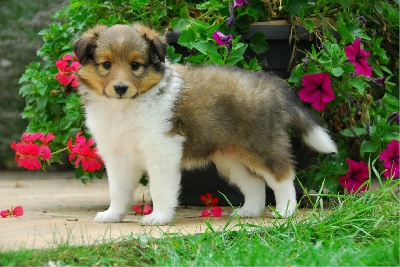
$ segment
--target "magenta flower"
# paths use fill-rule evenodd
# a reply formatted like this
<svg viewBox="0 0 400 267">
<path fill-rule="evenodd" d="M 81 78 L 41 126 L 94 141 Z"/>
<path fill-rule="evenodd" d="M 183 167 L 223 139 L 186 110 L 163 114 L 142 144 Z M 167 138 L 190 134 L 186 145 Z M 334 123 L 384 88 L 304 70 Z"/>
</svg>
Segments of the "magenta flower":
<svg viewBox="0 0 400 267">
<path fill-rule="evenodd" d="M 398 112 L 394 112 L 390 114 L 387 120 L 387 123 L 390 123 L 391 125 L 395 123 L 398 123 L 396 124 L 400 125 L 400 114 Z"/>
<path fill-rule="evenodd" d="M 399 148 L 400 142 L 396 140 L 392 140 L 387 146 L 385 150 L 380 154 L 379 159 L 383 161 L 384 161 L 384 165 L 385 171 L 383 175 L 388 178 L 394 178 L 399 177 L 399 173 L 400 169 L 399 164 Z"/>
<path fill-rule="evenodd" d="M 224 45 L 228 47 L 230 47 L 232 43 L 232 40 L 233 36 L 229 34 L 226 37 L 222 32 L 218 31 L 215 31 L 212 35 L 212 36 L 216 41 L 219 45 Z"/>
<path fill-rule="evenodd" d="M 343 187 L 348 190 L 349 193 L 354 193 L 358 191 L 361 192 L 365 191 L 367 189 L 367 185 L 361 186 L 369 179 L 369 175 L 368 166 L 365 162 L 361 161 L 357 162 L 352 160 L 348 158 L 346 161 L 349 165 L 347 174 L 339 178 L 339 182 L 342 186 Z"/>
<path fill-rule="evenodd" d="M 299 97 L 303 102 L 311 103 L 314 108 L 319 111 L 324 110 L 328 103 L 335 99 L 335 95 L 331 88 L 331 81 L 329 73 L 320 73 L 316 74 L 310 74 L 303 76 L 302 81 L 302 86 L 300 90 Z"/>
<path fill-rule="evenodd" d="M 385 88 L 385 83 L 386 77 L 382 76 L 383 77 L 375 78 L 368 78 L 368 80 L 373 82 L 377 85 L 381 87 Z"/>
<path fill-rule="evenodd" d="M 240 6 L 246 6 L 251 4 L 251 2 L 247 0 L 234 0 L 234 8 L 236 8 Z"/>
<path fill-rule="evenodd" d="M 372 75 L 372 69 L 368 62 L 367 63 L 367 59 L 370 55 L 370 53 L 362 49 L 360 44 L 362 39 L 358 38 L 353 42 L 353 44 L 346 46 L 344 50 L 348 59 L 353 63 L 355 69 L 356 75 L 363 75 L 367 77 L 371 77 Z"/>
<path fill-rule="evenodd" d="M 229 5 L 229 14 L 230 12 L 229 18 L 226 24 L 229 27 L 231 27 L 235 25 L 234 18 L 234 6 L 232 2 L 230 2 Z"/>
</svg>

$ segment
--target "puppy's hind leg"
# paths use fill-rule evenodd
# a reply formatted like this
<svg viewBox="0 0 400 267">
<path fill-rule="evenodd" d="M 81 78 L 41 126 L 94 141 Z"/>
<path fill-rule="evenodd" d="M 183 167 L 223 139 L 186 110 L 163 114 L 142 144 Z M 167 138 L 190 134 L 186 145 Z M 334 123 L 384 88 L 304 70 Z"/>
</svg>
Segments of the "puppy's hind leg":
<svg viewBox="0 0 400 267">
<path fill-rule="evenodd" d="M 297 204 L 296 199 L 296 194 L 294 184 L 294 171 L 292 170 L 285 172 L 281 172 L 287 174 L 282 177 L 277 177 L 272 174 L 268 172 L 258 170 L 257 173 L 263 176 L 270 188 L 274 191 L 276 203 L 276 209 L 277 215 L 274 211 L 272 214 L 274 217 L 281 216 L 285 218 L 291 216 L 294 212 L 296 208 Z"/>
<path fill-rule="evenodd" d="M 110 200 L 111 200 L 109 208 L 106 211 L 97 213 L 94 219 L 95 222 L 107 223 L 114 222 L 121 222 L 126 214 L 132 198 L 133 189 L 137 186 L 143 172 L 138 169 L 136 170 L 131 166 L 128 163 L 124 164 L 123 160 L 116 159 L 107 162 L 107 172 L 109 184 Z"/>
<path fill-rule="evenodd" d="M 215 155 L 213 160 L 220 174 L 228 178 L 230 182 L 236 185 L 244 195 L 245 201 L 242 207 L 236 210 L 232 215 L 238 214 L 241 217 L 259 217 L 264 210 L 265 206 L 265 181 L 262 179 L 251 174 L 249 169 L 244 165 L 239 156 L 235 155 Z"/>
</svg>

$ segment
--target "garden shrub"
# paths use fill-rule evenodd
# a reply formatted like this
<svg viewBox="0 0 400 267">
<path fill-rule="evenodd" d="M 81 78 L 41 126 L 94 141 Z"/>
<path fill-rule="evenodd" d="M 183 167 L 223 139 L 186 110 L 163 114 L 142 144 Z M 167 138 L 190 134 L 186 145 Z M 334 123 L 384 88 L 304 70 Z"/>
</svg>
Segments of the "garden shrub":
<svg viewBox="0 0 400 267">
<path fill-rule="evenodd" d="M 335 155 L 316 155 L 316 164 L 299 173 L 300 177 L 307 177 L 306 188 L 318 190 L 322 184 L 333 194 L 343 189 L 338 182 L 351 193 L 370 177 L 383 174 L 389 178 L 398 178 L 399 107 L 398 100 L 398 35 L 399 25 L 398 4 L 394 1 L 321 1 L 290 0 L 282 1 L 272 0 L 232 1 L 227 0 L 189 1 L 117 0 L 113 1 L 97 0 L 71 0 L 69 4 L 53 16 L 59 19 L 64 19 L 64 23 L 53 23 L 39 33 L 43 38 L 44 46 L 37 52 L 43 63 L 34 62 L 27 66 L 26 71 L 20 80 L 21 86 L 20 93 L 27 103 L 22 116 L 30 121 L 26 132 L 52 133 L 55 137 L 52 141 L 53 150 L 60 150 L 66 147 L 68 140 L 83 131 L 88 135 L 85 127 L 81 101 L 73 84 L 66 82 L 62 86 L 56 78 L 58 71 L 55 63 L 67 55 L 71 60 L 73 51 L 73 43 L 84 31 L 98 23 L 106 25 L 142 23 L 165 34 L 172 29 L 180 31 L 177 44 L 186 49 L 184 54 L 177 53 L 175 46 L 168 46 L 167 52 L 169 60 L 174 63 L 231 65 L 250 70 L 262 70 L 261 65 L 256 58 L 247 55 L 260 55 L 268 49 L 268 36 L 258 32 L 246 41 L 244 37 L 253 22 L 282 18 L 297 26 L 292 28 L 291 40 L 294 55 L 303 54 L 303 59 L 295 65 L 288 80 L 301 100 L 321 118 L 330 130 L 339 147 L 339 153 Z M 297 46 L 297 27 L 305 27 L 310 34 L 311 50 L 302 52 Z M 84 182 L 96 176 L 78 166 L 76 176 Z M 360 175 L 369 165 L 364 163 L 374 164 L 381 173 Z M 48 161 L 63 163 L 67 161 L 63 153 L 56 154 Z M 382 153 L 393 157 L 383 157 Z"/>
</svg>

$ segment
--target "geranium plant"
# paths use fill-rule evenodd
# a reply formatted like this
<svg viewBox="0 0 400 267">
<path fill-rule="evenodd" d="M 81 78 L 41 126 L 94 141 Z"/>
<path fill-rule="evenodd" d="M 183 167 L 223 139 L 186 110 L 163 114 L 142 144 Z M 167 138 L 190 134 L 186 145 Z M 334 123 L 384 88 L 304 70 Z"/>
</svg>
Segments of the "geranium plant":
<svg viewBox="0 0 400 267">
<path fill-rule="evenodd" d="M 84 181 L 101 175 L 88 175 L 89 171 L 101 172 L 100 161 L 92 151 L 94 145 L 87 134 L 85 142 L 67 145 L 69 138 L 82 139 L 77 134 L 82 131 L 86 132 L 81 102 L 76 90 L 78 85 L 73 73 L 80 68 L 73 53 L 73 42 L 84 31 L 98 23 L 106 25 L 129 24 L 138 21 L 164 33 L 171 29 L 179 31 L 178 46 L 167 46 L 167 56 L 172 63 L 201 64 L 211 64 L 235 66 L 249 70 L 261 70 L 264 65 L 259 62 L 260 57 L 268 48 L 269 37 L 262 33 L 248 34 L 251 23 L 278 18 L 292 22 L 290 39 L 293 49 L 291 74 L 288 80 L 299 99 L 324 121 L 339 146 L 339 153 L 335 155 L 315 155 L 315 164 L 299 173 L 299 178 L 307 177 L 306 188 L 318 190 L 322 184 L 331 192 L 364 190 L 365 168 L 361 168 L 363 175 L 354 174 L 358 168 L 355 163 L 374 162 L 381 175 L 390 179 L 398 177 L 399 104 L 398 93 L 398 40 L 399 22 L 398 3 L 394 1 L 356 1 L 318 0 L 314 1 L 292 0 L 264 0 L 242 1 L 237 0 L 169 1 L 157 1 L 149 0 L 129 1 L 119 0 L 113 1 L 99 0 L 95 1 L 71 0 L 70 4 L 55 14 L 55 18 L 64 19 L 63 23 L 53 23 L 38 34 L 43 36 L 44 46 L 37 52 L 42 61 L 30 63 L 20 81 L 21 85 L 20 93 L 27 102 L 22 116 L 30 121 L 27 132 L 53 135 L 51 151 L 69 151 L 73 153 L 68 157 L 77 168 L 76 176 Z M 23 146 L 14 144 L 18 165 L 36 169 L 41 168 L 43 162 L 54 163 L 65 163 L 63 153 L 53 153 L 51 158 L 43 153 L 47 144 L 37 140 L 32 145 L 22 139 Z M 297 45 L 299 28 L 306 28 L 310 37 L 310 49 L 300 50 Z M 299 55 L 304 55 L 299 62 L 295 62 Z"/>
</svg>

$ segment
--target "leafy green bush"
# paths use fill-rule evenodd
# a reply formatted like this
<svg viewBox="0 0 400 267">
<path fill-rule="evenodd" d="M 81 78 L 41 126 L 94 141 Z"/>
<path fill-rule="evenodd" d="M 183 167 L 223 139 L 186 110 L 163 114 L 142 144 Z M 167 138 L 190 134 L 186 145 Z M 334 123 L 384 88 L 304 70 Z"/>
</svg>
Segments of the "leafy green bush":
<svg viewBox="0 0 400 267">
<path fill-rule="evenodd" d="M 335 155 L 318 155 L 317 164 L 299 174 L 308 177 L 307 188 L 318 189 L 323 183 L 332 192 L 340 191 L 338 178 L 348 173 L 345 159 L 350 158 L 357 161 L 375 159 L 383 152 L 390 141 L 399 139 L 398 118 L 390 120 L 398 110 L 398 56 L 398 4 L 394 1 L 322 1 L 289 0 L 285 1 L 240 1 L 218 0 L 188 1 L 118 0 L 114 1 L 96 0 L 71 0 L 70 4 L 55 14 L 56 18 L 65 19 L 65 23 L 54 23 L 40 32 L 45 45 L 37 52 L 44 63 L 31 62 L 20 80 L 21 86 L 20 93 L 26 101 L 23 117 L 29 119 L 28 132 L 52 133 L 56 136 L 51 145 L 58 150 L 65 147 L 68 139 L 85 129 L 80 99 L 72 86 L 61 86 L 55 77 L 58 71 L 54 63 L 66 54 L 72 54 L 73 42 L 84 31 L 98 23 L 112 25 L 117 23 L 128 24 L 138 21 L 164 33 L 172 29 L 181 31 L 176 43 L 186 49 L 184 54 L 179 54 L 174 46 L 169 46 L 167 52 L 170 62 L 177 63 L 233 65 L 250 70 L 262 70 L 256 57 L 248 56 L 261 54 L 268 49 L 268 37 L 260 32 L 245 40 L 242 36 L 248 33 L 252 22 L 281 18 L 285 18 L 294 25 L 298 23 L 309 31 L 313 43 L 310 51 L 299 51 L 296 45 L 298 38 L 295 26 L 291 37 L 295 53 L 304 53 L 304 59 L 294 68 L 288 81 L 301 93 L 305 85 L 304 79 L 325 76 L 335 97 L 318 108 L 318 113 L 331 130 L 339 146 L 339 153 Z M 357 70 L 345 51 L 346 47 L 355 45 L 358 39 L 362 43 L 360 49 L 370 54 L 365 60 L 372 72 L 369 76 L 354 74 Z M 79 170 L 76 176 L 84 181 L 91 177 Z M 62 154 L 56 154 L 51 162 L 64 162 Z M 380 162 L 375 161 L 382 173 L 386 167 Z M 234 8 L 233 2 L 243 4 Z"/>
</svg>

